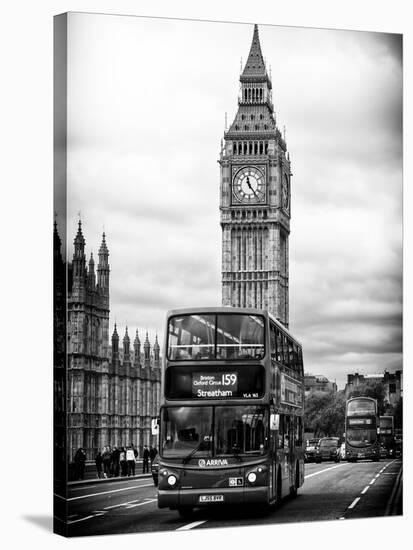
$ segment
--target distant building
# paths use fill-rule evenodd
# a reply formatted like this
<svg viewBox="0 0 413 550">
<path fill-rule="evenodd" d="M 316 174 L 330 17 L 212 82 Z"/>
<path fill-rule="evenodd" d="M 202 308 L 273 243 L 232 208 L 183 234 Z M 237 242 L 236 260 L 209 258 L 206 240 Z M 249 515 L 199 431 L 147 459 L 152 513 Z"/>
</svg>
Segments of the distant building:
<svg viewBox="0 0 413 550">
<path fill-rule="evenodd" d="M 304 376 L 305 392 L 305 396 L 312 392 L 316 391 L 327 392 L 333 392 L 333 393 L 337 392 L 337 384 L 328 380 L 325 376 L 321 375 L 314 375 L 307 373 Z"/>
<path fill-rule="evenodd" d="M 384 399 L 389 405 L 394 406 L 400 399 L 403 395 L 403 376 L 401 370 L 398 370 L 393 373 L 386 371 L 384 373 L 368 374 L 365 375 L 357 373 L 347 375 L 347 383 L 345 389 L 346 398 L 348 398 L 350 394 L 360 386 L 369 385 L 373 386 L 374 385 L 379 384 L 383 385 L 385 391 L 385 395 Z"/>
<path fill-rule="evenodd" d="M 80 221 L 74 243 L 73 261 L 66 266 L 60 254 L 61 242 L 55 225 L 54 245 L 55 249 L 55 270 L 67 271 L 67 295 L 61 284 L 55 291 L 55 387 L 63 390 L 55 393 L 55 397 L 66 395 L 66 453 L 71 462 L 78 447 L 84 447 L 88 459 L 93 459 L 104 446 L 123 446 L 134 444 L 142 454 L 143 446 L 157 443 L 151 433 L 151 420 L 159 414 L 160 392 L 160 347 L 156 338 L 152 347 L 147 334 L 142 347 L 137 330 L 132 349 L 127 326 L 123 340 L 123 347 L 119 345 L 119 338 L 116 323 L 109 346 L 109 254 L 104 233 L 99 251 L 97 272 L 92 254 L 86 266 L 85 242 Z M 55 410 L 55 427 L 63 427 L 62 422 Z M 62 322 L 64 312 L 67 307 L 67 327 Z M 59 375 L 61 370 L 66 376 Z"/>
</svg>

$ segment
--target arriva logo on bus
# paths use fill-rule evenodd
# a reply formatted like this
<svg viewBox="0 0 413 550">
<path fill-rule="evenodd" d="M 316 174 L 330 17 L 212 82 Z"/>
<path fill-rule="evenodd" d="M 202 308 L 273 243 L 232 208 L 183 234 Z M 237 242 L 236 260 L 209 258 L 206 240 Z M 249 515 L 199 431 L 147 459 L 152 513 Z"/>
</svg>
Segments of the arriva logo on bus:
<svg viewBox="0 0 413 550">
<path fill-rule="evenodd" d="M 206 459 L 200 459 L 198 462 L 199 467 L 215 466 L 219 466 L 228 465 L 228 463 L 227 459 L 210 459 L 204 460 Z"/>
</svg>

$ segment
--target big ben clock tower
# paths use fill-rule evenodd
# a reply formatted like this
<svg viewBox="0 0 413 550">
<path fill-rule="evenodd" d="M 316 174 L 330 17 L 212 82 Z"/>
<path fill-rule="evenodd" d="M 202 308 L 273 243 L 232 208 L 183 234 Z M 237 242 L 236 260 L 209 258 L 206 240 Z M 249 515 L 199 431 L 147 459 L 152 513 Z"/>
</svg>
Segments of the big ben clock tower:
<svg viewBox="0 0 413 550">
<path fill-rule="evenodd" d="M 288 327 L 289 315 L 289 265 L 288 240 L 290 229 L 290 163 L 285 141 L 277 127 L 272 100 L 272 83 L 266 69 L 261 50 L 257 25 L 255 25 L 252 42 L 248 58 L 240 78 L 240 91 L 237 114 L 229 129 L 225 134 L 219 162 L 221 167 L 220 205 L 222 234 L 222 301 L 225 306 L 253 307 L 267 310 Z"/>
</svg>

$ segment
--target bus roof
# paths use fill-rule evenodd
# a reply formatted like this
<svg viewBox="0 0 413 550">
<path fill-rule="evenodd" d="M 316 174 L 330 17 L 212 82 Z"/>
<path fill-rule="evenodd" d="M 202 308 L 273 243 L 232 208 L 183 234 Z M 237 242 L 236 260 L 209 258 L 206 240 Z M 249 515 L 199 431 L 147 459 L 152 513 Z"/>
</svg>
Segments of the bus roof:
<svg viewBox="0 0 413 550">
<path fill-rule="evenodd" d="M 297 344 L 302 347 L 301 343 L 293 336 L 287 328 L 270 313 L 266 310 L 254 308 L 248 308 L 225 306 L 209 307 L 183 308 L 175 309 L 167 311 L 167 318 L 174 316 L 189 314 L 215 313 L 219 314 L 222 313 L 226 313 L 254 315 L 261 315 L 269 319 L 273 322 Z"/>
</svg>

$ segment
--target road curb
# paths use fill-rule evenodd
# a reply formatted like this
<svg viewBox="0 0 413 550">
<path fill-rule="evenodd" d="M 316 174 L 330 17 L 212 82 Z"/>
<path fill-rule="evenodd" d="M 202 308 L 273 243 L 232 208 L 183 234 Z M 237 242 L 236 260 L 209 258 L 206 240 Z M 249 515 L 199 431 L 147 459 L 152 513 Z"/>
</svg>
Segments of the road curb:
<svg viewBox="0 0 413 550">
<path fill-rule="evenodd" d="M 134 476 L 125 476 L 102 478 L 97 478 L 85 480 L 80 480 L 68 482 L 67 485 L 70 487 L 87 485 L 99 483 L 112 482 L 118 482 L 132 480 L 147 479 L 152 478 L 152 474 L 139 474 Z"/>
<path fill-rule="evenodd" d="M 402 507 L 402 479 L 403 465 L 402 463 L 397 476 L 388 502 L 384 514 L 385 516 L 400 515 L 400 513 L 398 510 L 400 502 Z"/>
</svg>

